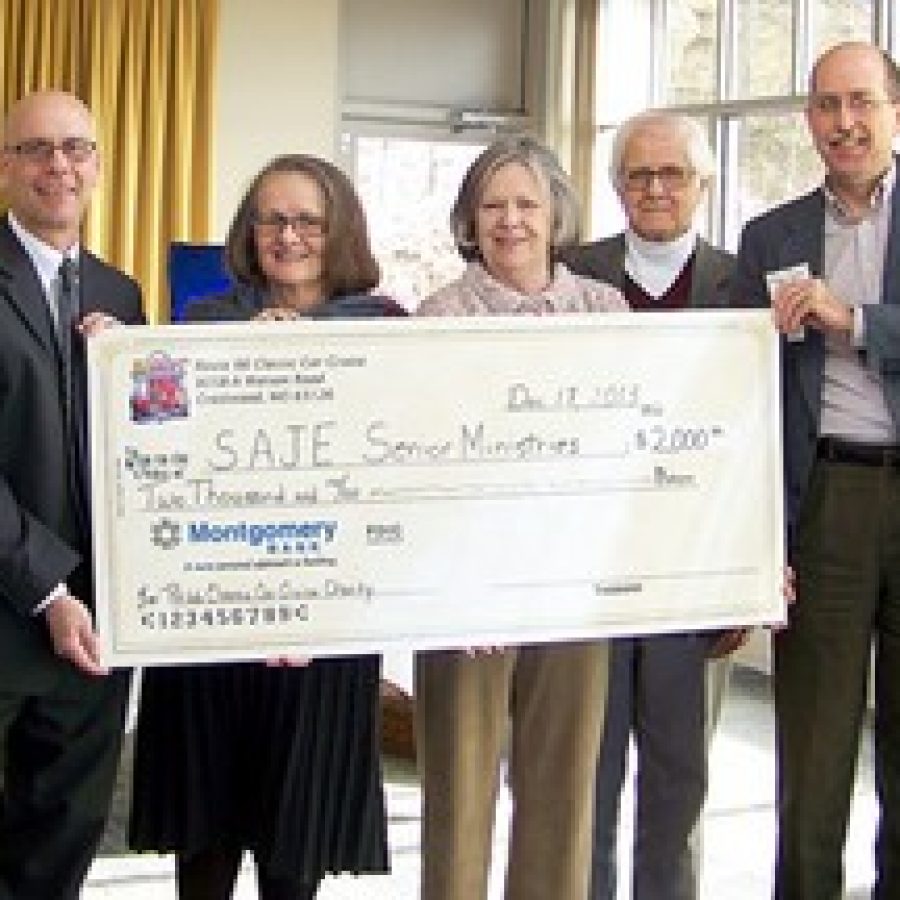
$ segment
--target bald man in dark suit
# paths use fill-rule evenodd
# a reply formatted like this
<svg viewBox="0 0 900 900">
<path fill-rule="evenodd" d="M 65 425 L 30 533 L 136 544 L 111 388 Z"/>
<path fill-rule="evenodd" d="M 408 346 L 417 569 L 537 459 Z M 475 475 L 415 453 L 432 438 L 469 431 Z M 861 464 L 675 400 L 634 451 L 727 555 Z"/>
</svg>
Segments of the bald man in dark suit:
<svg viewBox="0 0 900 900">
<path fill-rule="evenodd" d="M 99 167 L 92 117 L 79 99 L 59 91 L 27 95 L 11 109 L 4 123 L 0 187 L 10 209 L 0 224 L 0 761 L 2 765 L 2 801 L 0 805 L 0 900 L 67 900 L 78 896 L 104 825 L 114 781 L 128 687 L 127 672 L 106 672 L 100 663 L 92 615 L 91 546 L 87 471 L 85 337 L 109 316 L 126 323 L 142 321 L 140 291 L 135 283 L 79 246 L 80 225 Z"/>
</svg>

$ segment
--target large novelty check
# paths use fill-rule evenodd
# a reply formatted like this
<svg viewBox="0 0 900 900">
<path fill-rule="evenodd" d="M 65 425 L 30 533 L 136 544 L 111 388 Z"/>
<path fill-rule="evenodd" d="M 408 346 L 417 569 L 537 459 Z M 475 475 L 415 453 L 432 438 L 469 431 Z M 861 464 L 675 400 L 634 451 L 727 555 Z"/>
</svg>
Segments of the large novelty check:
<svg viewBox="0 0 900 900">
<path fill-rule="evenodd" d="M 115 329 L 90 341 L 91 419 L 98 618 L 105 658 L 113 665 L 377 651 L 395 645 L 419 648 L 535 641 L 740 625 L 781 620 L 782 514 L 777 345 L 767 311 L 562 316 L 549 319 L 441 319 L 199 325 Z"/>
</svg>

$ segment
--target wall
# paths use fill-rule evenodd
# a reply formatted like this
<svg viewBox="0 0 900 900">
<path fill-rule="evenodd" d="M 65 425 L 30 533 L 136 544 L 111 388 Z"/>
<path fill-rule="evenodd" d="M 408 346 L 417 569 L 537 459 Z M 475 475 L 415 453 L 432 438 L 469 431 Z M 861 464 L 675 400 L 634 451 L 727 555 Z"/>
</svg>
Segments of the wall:
<svg viewBox="0 0 900 900">
<path fill-rule="evenodd" d="M 307 152 L 334 159 L 340 112 L 339 105 L 338 45 L 340 0 L 221 0 L 216 158 L 215 238 L 221 240 L 248 182 L 269 158 L 282 152 Z"/>
<path fill-rule="evenodd" d="M 344 0 L 345 93 L 347 101 L 406 107 L 429 107 L 516 112 L 522 105 L 523 57 L 522 36 L 527 18 L 528 0 L 411 0 Z"/>
</svg>

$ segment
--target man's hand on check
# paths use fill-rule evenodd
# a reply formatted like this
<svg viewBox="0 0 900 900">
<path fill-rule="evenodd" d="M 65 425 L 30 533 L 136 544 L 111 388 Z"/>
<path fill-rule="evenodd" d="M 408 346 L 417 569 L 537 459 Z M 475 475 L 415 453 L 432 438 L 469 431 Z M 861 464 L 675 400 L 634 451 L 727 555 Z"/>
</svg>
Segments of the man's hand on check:
<svg viewBox="0 0 900 900">
<path fill-rule="evenodd" d="M 78 668 L 91 675 L 105 675 L 109 671 L 100 663 L 99 648 L 89 610 L 75 597 L 70 594 L 56 598 L 47 608 L 44 614 L 54 650 L 57 655 L 69 661 Z"/>
<path fill-rule="evenodd" d="M 728 656 L 745 644 L 751 630 L 747 628 L 740 628 L 720 632 L 711 644 L 707 652 L 707 658 L 712 659 L 720 659 Z"/>
<path fill-rule="evenodd" d="M 853 333 L 853 310 L 834 296 L 821 279 L 809 278 L 789 280 L 780 285 L 774 293 L 772 299 L 773 318 L 777 329 L 786 334 L 795 333 L 808 326 L 837 335 L 844 335 L 849 339 Z"/>
<path fill-rule="evenodd" d="M 740 628 L 720 632 L 712 642 L 707 652 L 707 657 L 711 659 L 719 659 L 728 656 L 745 644 L 748 639 L 752 629 L 748 628 Z M 791 566 L 785 566 L 783 573 L 782 594 L 789 607 L 796 601 L 795 574 Z M 782 630 L 786 625 L 782 624 L 774 624 L 767 627 L 774 632 Z"/>
<path fill-rule="evenodd" d="M 789 566 L 785 566 L 783 574 L 784 580 L 782 586 L 782 594 L 788 606 L 789 607 L 795 603 L 797 598 L 796 593 L 796 578 L 794 570 Z M 781 632 L 789 623 L 786 621 L 781 623 L 773 623 L 767 627 L 774 633 Z"/>
<path fill-rule="evenodd" d="M 104 331 L 106 331 L 121 325 L 118 319 L 106 313 L 96 311 L 88 314 L 81 319 L 77 326 L 77 330 L 87 338 L 92 337 Z"/>
<path fill-rule="evenodd" d="M 785 566 L 783 573 L 784 581 L 782 587 L 782 592 L 786 601 L 789 606 L 796 602 L 796 576 L 794 570 L 789 566 Z"/>
</svg>

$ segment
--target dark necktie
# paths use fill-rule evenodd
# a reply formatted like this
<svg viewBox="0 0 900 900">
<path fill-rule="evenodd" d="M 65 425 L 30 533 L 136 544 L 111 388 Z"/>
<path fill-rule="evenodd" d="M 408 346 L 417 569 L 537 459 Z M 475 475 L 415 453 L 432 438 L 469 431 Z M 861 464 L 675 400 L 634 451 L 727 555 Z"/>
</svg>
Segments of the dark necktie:
<svg viewBox="0 0 900 900">
<path fill-rule="evenodd" d="M 69 258 L 65 256 L 58 270 L 59 288 L 57 298 L 57 336 L 60 359 L 61 384 L 67 420 L 70 420 L 73 395 L 73 333 L 75 324 L 78 318 L 78 272 L 76 264 Z M 71 421 L 66 422 L 71 428 Z"/>
<path fill-rule="evenodd" d="M 69 485 L 72 496 L 73 509 L 82 534 L 86 534 L 89 504 L 86 476 L 86 415 L 83 392 L 78 380 L 81 369 L 75 358 L 80 348 L 76 344 L 75 326 L 79 318 L 79 280 L 77 263 L 65 256 L 58 270 L 57 317 L 57 338 L 59 353 L 61 397 L 63 404 L 69 473 Z"/>
</svg>

